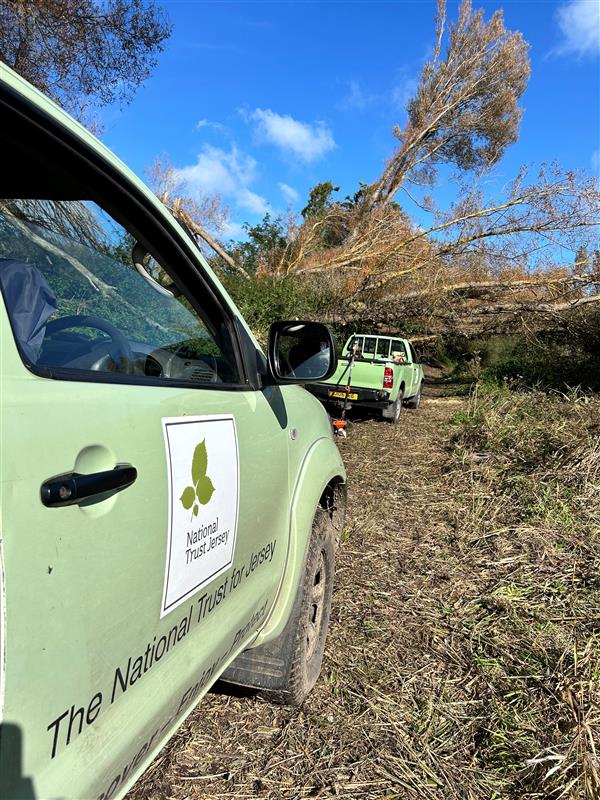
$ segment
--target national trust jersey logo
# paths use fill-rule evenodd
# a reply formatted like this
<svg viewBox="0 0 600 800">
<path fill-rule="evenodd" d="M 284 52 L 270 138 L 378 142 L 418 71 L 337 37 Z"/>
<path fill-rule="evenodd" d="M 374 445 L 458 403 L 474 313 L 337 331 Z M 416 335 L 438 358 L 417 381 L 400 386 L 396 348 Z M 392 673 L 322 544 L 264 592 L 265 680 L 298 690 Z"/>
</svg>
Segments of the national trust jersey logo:
<svg viewBox="0 0 600 800">
<path fill-rule="evenodd" d="M 215 490 L 215 488 L 210 478 L 207 474 L 208 462 L 208 457 L 205 439 L 196 446 L 194 451 L 191 468 L 192 486 L 187 486 L 180 497 L 180 501 L 185 510 L 192 509 L 192 517 L 198 516 L 199 511 L 199 504 L 206 505 L 208 504 Z"/>
</svg>

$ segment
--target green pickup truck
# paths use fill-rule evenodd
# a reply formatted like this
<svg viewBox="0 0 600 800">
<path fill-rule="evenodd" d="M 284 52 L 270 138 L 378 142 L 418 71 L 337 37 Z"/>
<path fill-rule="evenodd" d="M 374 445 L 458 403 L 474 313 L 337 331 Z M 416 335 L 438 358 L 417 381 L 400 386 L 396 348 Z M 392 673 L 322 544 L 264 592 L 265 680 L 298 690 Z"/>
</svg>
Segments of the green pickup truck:
<svg viewBox="0 0 600 800">
<path fill-rule="evenodd" d="M 335 372 L 328 380 L 310 383 L 307 388 L 324 402 L 347 410 L 355 405 L 380 412 L 383 418 L 394 423 L 398 422 L 403 404 L 414 409 L 419 407 L 424 377 L 422 368 L 412 345 L 408 340 L 398 337 L 355 333 L 351 336 L 345 344 Z"/>
<path fill-rule="evenodd" d="M 324 408 L 301 384 L 330 375 L 336 367 L 335 343 L 327 327 L 315 322 L 282 321 L 272 324 L 266 356 L 194 242 L 145 185 L 86 130 L 0 62 L 0 709 L 0 798 L 113 800 L 122 797 L 217 679 L 254 688 L 271 700 L 298 705 L 319 676 L 331 601 L 335 549 L 345 508 L 345 470 Z"/>
</svg>

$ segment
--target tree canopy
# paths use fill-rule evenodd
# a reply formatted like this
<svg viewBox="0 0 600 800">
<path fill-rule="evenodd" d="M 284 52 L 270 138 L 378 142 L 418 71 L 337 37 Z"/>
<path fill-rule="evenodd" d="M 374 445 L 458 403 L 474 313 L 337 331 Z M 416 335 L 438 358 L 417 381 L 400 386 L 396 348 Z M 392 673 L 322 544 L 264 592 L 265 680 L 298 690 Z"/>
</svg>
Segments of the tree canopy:
<svg viewBox="0 0 600 800">
<path fill-rule="evenodd" d="M 137 88 L 151 73 L 157 58 L 171 32 L 171 27 L 163 10 L 153 2 L 141 0 L 3 0 L 0 4 L 0 59 L 75 116 L 84 119 L 89 109 L 115 102 L 129 102 Z"/>
<path fill-rule="evenodd" d="M 369 204 L 390 201 L 408 178 L 432 185 L 437 164 L 453 164 L 461 170 L 485 171 L 496 163 L 509 145 L 517 140 L 522 112 L 518 104 L 526 88 L 530 74 L 528 47 L 521 33 L 508 31 L 505 27 L 501 11 L 496 11 L 487 22 L 483 10 L 473 10 L 470 0 L 462 0 L 457 21 L 449 26 L 447 41 L 445 36 L 446 0 L 438 0 L 437 35 L 433 57 L 423 68 L 415 95 L 407 104 L 408 120 L 404 127 L 396 126 L 394 133 L 400 144 L 380 178 L 370 187 Z"/>
</svg>

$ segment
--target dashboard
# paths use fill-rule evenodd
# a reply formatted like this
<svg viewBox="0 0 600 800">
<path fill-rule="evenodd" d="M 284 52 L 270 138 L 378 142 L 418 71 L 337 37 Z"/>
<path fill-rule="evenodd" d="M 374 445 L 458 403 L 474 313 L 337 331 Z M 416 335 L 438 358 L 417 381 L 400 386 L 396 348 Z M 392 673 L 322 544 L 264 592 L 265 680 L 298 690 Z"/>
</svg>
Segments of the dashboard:
<svg viewBox="0 0 600 800">
<path fill-rule="evenodd" d="M 198 347 L 186 342 L 157 348 L 140 341 L 128 340 L 132 353 L 132 361 L 128 368 L 120 368 L 120 357 L 112 340 L 107 336 L 90 338 L 71 331 L 62 331 L 45 339 L 36 364 L 45 367 L 57 367 L 84 370 L 115 372 L 203 384 L 223 383 L 231 371 L 227 361 L 220 356 L 198 352 Z"/>
</svg>

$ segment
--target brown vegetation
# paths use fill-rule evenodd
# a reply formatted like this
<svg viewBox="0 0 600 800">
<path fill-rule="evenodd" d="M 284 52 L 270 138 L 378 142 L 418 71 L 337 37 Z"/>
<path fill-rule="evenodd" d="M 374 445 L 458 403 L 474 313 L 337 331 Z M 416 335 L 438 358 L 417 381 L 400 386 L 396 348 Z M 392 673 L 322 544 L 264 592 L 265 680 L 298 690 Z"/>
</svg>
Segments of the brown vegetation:
<svg viewBox="0 0 600 800">
<path fill-rule="evenodd" d="M 205 699 L 129 796 L 135 798 L 270 798 L 328 797 L 400 800 L 559 800 L 594 800 L 599 796 L 600 640 L 598 555 L 600 542 L 600 408 L 584 398 L 503 392 L 463 398 L 439 396 L 445 384 L 430 388 L 420 413 L 406 413 L 399 429 L 382 437 L 381 421 L 358 420 L 341 447 L 350 475 L 349 513 L 339 552 L 333 611 L 322 677 L 301 709 L 276 708 L 256 699 L 212 694 Z"/>
<path fill-rule="evenodd" d="M 435 46 L 432 58 L 423 68 L 415 95 L 407 105 L 407 123 L 392 130 L 399 144 L 377 180 L 342 201 L 332 198 L 337 188 L 328 182 L 315 186 L 300 218 L 281 221 L 283 237 L 260 237 L 260 255 L 253 267 L 212 240 L 198 214 L 190 213 L 184 186 L 173 186 L 168 196 L 172 210 L 221 256 L 226 270 L 281 279 L 297 277 L 313 290 L 335 291 L 345 303 L 345 313 L 382 323 L 391 318 L 412 319 L 425 333 L 453 329 L 468 333 L 506 326 L 532 313 L 556 314 L 600 301 L 598 261 L 580 262 L 575 255 L 586 247 L 591 251 L 598 247 L 596 228 L 600 222 L 600 192 L 597 179 L 553 165 L 544 165 L 533 177 L 525 168 L 495 197 L 483 191 L 484 181 L 510 144 L 517 140 L 522 110 L 518 105 L 529 77 L 527 46 L 520 33 L 507 31 L 499 10 L 487 22 L 482 11 L 473 9 L 469 0 L 461 1 L 457 21 L 446 30 L 446 0 L 439 0 Z M 424 191 L 434 192 L 439 168 L 456 168 L 457 203 L 441 210 Z M 430 217 L 430 223 L 417 225 L 408 212 L 415 203 Z"/>
</svg>

